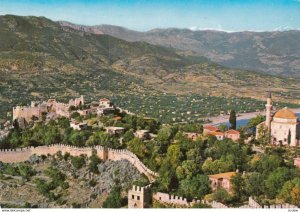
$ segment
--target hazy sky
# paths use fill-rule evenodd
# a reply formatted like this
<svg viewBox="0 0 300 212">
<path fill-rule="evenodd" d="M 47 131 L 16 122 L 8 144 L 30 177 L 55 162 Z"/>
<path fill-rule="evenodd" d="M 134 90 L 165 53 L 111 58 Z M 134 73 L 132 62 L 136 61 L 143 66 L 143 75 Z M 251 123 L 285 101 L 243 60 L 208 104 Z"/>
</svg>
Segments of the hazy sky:
<svg viewBox="0 0 300 212">
<path fill-rule="evenodd" d="M 300 29 L 300 0 L 191 0 L 187 1 L 181 0 L 0 0 L 0 15 L 8 14 L 23 15 L 44 16 L 53 20 L 65 20 L 75 23 L 88 25 L 109 24 L 123 26 L 132 29 L 143 31 L 149 30 L 155 28 L 163 28 L 172 27 L 196 29 L 214 29 L 228 31 L 242 31 L 246 30 L 257 31 L 285 30 L 290 29 Z"/>
</svg>

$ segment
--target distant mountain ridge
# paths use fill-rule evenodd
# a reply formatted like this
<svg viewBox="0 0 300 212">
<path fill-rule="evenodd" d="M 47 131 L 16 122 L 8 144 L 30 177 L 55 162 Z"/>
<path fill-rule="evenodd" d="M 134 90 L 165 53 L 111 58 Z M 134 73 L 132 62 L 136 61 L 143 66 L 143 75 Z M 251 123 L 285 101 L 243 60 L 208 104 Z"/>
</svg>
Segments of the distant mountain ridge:
<svg viewBox="0 0 300 212">
<path fill-rule="evenodd" d="M 0 16 L 0 118 L 6 112 L 11 110 L 12 106 L 25 103 L 31 100 L 39 100 L 53 98 L 63 101 L 82 95 L 91 100 L 105 95 L 107 97 L 116 95 L 122 98 L 137 96 L 145 98 L 156 96 L 184 96 L 196 95 L 217 98 L 245 97 L 264 100 L 265 92 L 271 89 L 275 100 L 298 104 L 300 97 L 300 85 L 297 79 L 279 77 L 250 71 L 224 67 L 213 62 L 206 58 L 163 46 L 150 44 L 144 41 L 130 42 L 105 34 L 100 34 L 85 32 L 83 28 L 79 30 L 62 25 L 43 17 L 23 17 L 10 15 Z M 170 98 L 168 98 L 167 106 L 171 108 L 174 102 L 169 102 Z M 138 104 L 143 104 L 139 100 Z"/>
<path fill-rule="evenodd" d="M 140 32 L 117 26 L 108 25 L 90 26 L 77 25 L 67 22 L 59 22 L 61 25 L 70 27 L 87 32 L 97 34 L 106 34 L 129 41 L 144 41 L 152 44 L 170 47 L 180 50 L 193 52 L 195 54 L 206 57 L 213 61 L 225 66 L 229 67 L 256 71 L 271 74 L 292 77 L 300 77 L 300 31 L 296 30 L 267 32 L 251 32 L 251 31 L 227 33 L 227 32 L 208 30 L 198 31 L 194 31 L 187 29 L 178 29 L 174 28 L 164 29 L 155 29 L 145 32 Z"/>
</svg>

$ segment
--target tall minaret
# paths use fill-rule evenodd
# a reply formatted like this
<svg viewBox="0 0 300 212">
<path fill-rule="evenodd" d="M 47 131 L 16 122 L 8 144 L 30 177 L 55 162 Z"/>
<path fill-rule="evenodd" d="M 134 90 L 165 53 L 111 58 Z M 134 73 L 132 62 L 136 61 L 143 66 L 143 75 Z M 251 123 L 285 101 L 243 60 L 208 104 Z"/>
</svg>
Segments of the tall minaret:
<svg viewBox="0 0 300 212">
<path fill-rule="evenodd" d="M 271 119 L 272 103 L 271 92 L 269 91 L 267 95 L 267 104 L 265 105 L 266 109 L 266 119 L 265 124 L 268 130 L 270 131 L 271 129 Z"/>
</svg>

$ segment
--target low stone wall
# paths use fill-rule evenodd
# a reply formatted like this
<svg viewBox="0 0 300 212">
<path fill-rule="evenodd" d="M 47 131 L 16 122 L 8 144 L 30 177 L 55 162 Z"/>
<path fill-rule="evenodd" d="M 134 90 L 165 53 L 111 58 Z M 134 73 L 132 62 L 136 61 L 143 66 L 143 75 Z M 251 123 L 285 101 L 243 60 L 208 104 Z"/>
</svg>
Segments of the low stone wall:
<svg viewBox="0 0 300 212">
<path fill-rule="evenodd" d="M 24 161 L 29 160 L 30 156 L 35 154 L 36 155 L 49 155 L 47 154 L 53 155 L 60 151 L 64 154 L 67 152 L 74 156 L 78 156 L 82 154 L 87 155 L 88 157 L 92 155 L 92 150 L 95 149 L 97 150 L 97 155 L 103 160 L 109 159 L 114 161 L 121 160 L 127 160 L 136 167 L 138 171 L 146 175 L 151 183 L 153 182 L 158 175 L 158 174 L 152 171 L 145 166 L 139 159 L 136 155 L 131 152 L 127 150 L 118 150 L 109 148 L 106 150 L 101 146 L 96 146 L 92 148 L 90 147 L 78 147 L 67 145 L 56 144 L 56 145 L 47 146 L 31 147 L 21 149 L 21 148 L 13 150 L 0 150 L 0 161 L 7 163 L 15 163 Z"/>
</svg>

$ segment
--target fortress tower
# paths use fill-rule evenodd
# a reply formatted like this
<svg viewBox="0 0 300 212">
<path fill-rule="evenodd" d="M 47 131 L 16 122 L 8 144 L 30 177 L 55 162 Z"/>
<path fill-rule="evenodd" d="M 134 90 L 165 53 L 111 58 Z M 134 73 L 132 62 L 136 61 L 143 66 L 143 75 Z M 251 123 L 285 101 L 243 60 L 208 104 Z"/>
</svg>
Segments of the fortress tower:
<svg viewBox="0 0 300 212">
<path fill-rule="evenodd" d="M 272 119 L 271 115 L 272 107 L 272 103 L 271 92 L 268 92 L 267 97 L 267 104 L 265 105 L 266 109 L 266 119 L 265 123 L 266 127 L 270 133 L 271 127 L 271 119 Z"/>
<path fill-rule="evenodd" d="M 149 185 L 145 187 L 133 186 L 133 188 L 132 189 L 128 191 L 128 208 L 146 208 L 149 206 L 151 197 L 150 192 L 150 185 Z"/>
</svg>

